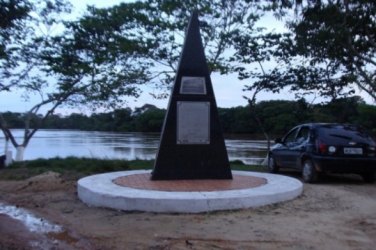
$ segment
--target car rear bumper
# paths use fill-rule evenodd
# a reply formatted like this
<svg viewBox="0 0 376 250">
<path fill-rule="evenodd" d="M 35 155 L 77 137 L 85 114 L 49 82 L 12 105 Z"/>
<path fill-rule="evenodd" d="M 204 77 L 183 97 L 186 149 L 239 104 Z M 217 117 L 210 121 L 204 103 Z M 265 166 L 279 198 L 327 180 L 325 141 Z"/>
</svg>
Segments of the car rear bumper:
<svg viewBox="0 0 376 250">
<path fill-rule="evenodd" d="M 326 172 L 347 173 L 363 173 L 376 172 L 376 158 L 348 158 L 326 157 L 317 156 L 312 158 L 313 162 L 315 166 L 318 171 Z"/>
</svg>

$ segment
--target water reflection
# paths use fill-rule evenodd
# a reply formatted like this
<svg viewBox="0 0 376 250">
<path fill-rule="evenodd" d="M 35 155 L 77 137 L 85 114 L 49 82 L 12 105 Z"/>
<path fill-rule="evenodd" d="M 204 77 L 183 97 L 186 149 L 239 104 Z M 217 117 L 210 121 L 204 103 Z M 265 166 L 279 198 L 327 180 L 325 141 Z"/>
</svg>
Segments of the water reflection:
<svg viewBox="0 0 376 250">
<path fill-rule="evenodd" d="M 27 210 L 25 209 L 14 206 L 1 203 L 0 204 L 0 214 L 4 214 L 14 219 L 19 221 L 25 225 L 31 232 L 43 233 L 60 232 L 62 231 L 62 227 L 58 225 L 51 223 L 45 219 L 40 218 L 36 216 Z"/>
<path fill-rule="evenodd" d="M 116 159 L 125 159 L 129 160 L 138 159 L 154 159 L 159 143 L 159 134 L 153 133 L 129 133 L 107 132 L 79 131 L 71 130 L 39 130 L 31 140 L 29 145 L 25 151 L 25 160 L 40 158 L 65 157 L 69 156 Z M 238 139 L 226 139 L 226 145 L 230 160 L 241 160 L 248 164 L 256 164 L 261 162 L 265 158 L 267 145 L 265 141 L 260 140 Z M 23 130 L 14 130 L 17 140 L 20 141 L 23 135 Z M 4 153 L 4 137 L 0 135 L 0 154 Z"/>
</svg>

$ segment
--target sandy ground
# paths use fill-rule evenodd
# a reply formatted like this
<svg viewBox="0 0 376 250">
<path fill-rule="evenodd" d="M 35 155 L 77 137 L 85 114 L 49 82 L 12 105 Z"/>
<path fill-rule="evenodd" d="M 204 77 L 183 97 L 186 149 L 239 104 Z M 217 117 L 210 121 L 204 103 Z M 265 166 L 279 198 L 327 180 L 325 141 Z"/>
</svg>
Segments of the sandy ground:
<svg viewBox="0 0 376 250">
<path fill-rule="evenodd" d="M 314 185 L 305 184 L 303 194 L 296 200 L 254 209 L 196 214 L 163 214 L 136 212 L 124 212 L 101 208 L 89 207 L 78 200 L 76 192 L 76 181 L 67 180 L 55 173 L 49 173 L 22 181 L 0 181 L 0 203 L 11 205 L 26 209 L 35 215 L 61 226 L 63 231 L 55 233 L 44 233 L 32 232 L 21 222 L 0 213 L 0 249 L 375 249 L 376 241 L 376 184 L 365 184 L 356 176 L 331 176 Z M 297 173 L 284 173 L 295 177 Z"/>
</svg>

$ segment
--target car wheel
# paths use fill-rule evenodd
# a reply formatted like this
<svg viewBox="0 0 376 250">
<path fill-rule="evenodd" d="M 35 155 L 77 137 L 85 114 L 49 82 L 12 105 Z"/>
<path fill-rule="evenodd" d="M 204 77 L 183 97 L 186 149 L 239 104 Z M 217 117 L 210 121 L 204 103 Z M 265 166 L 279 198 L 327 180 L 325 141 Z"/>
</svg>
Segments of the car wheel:
<svg viewBox="0 0 376 250">
<path fill-rule="evenodd" d="M 316 182 L 318 178 L 318 174 L 311 160 L 305 160 L 303 164 L 302 174 L 303 180 L 304 182 L 308 183 L 312 183 Z"/>
<path fill-rule="evenodd" d="M 371 173 L 365 173 L 361 175 L 363 179 L 366 183 L 374 183 L 375 181 L 375 173 L 373 172 L 369 172 Z"/>
<path fill-rule="evenodd" d="M 279 167 L 277 165 L 273 156 L 271 155 L 269 155 L 268 158 L 268 171 L 271 173 L 277 173 L 279 171 Z"/>
</svg>

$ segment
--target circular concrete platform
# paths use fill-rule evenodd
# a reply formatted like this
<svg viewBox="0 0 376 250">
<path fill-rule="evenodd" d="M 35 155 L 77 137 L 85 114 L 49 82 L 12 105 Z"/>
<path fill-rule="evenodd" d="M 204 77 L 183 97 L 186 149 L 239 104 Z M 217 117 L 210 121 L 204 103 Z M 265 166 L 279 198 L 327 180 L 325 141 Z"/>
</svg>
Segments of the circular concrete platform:
<svg viewBox="0 0 376 250">
<path fill-rule="evenodd" d="M 137 170 L 135 171 L 125 171 L 100 174 L 86 177 L 79 180 L 77 188 L 79 198 L 88 205 L 100 207 L 106 207 L 120 210 L 135 211 L 160 212 L 193 213 L 221 210 L 225 210 L 240 209 L 261 206 L 293 199 L 300 195 L 303 190 L 303 184 L 296 179 L 284 176 L 262 173 L 239 171 L 232 171 L 233 175 L 233 180 L 185 180 L 163 181 L 152 181 L 149 179 L 151 170 Z"/>
</svg>

